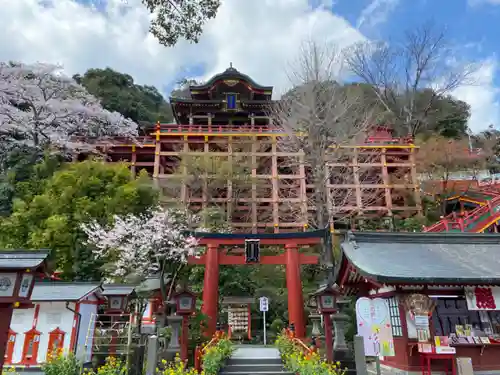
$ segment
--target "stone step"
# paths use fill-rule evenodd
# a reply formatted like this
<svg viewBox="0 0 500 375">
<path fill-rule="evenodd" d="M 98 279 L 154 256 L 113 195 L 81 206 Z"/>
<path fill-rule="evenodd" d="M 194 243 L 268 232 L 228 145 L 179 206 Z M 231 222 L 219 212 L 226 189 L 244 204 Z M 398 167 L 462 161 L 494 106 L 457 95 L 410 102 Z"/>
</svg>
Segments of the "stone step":
<svg viewBox="0 0 500 375">
<path fill-rule="evenodd" d="M 281 358 L 258 358 L 246 357 L 248 358 L 241 357 L 237 358 L 233 357 L 227 361 L 227 366 L 236 365 L 256 364 L 263 365 L 282 365 L 282 363 Z"/>
<path fill-rule="evenodd" d="M 237 373 L 254 372 L 268 371 L 277 372 L 283 371 L 283 367 L 281 363 L 271 364 L 263 364 L 259 362 L 250 363 L 245 364 L 233 364 L 225 366 L 224 369 L 225 372 Z"/>
</svg>

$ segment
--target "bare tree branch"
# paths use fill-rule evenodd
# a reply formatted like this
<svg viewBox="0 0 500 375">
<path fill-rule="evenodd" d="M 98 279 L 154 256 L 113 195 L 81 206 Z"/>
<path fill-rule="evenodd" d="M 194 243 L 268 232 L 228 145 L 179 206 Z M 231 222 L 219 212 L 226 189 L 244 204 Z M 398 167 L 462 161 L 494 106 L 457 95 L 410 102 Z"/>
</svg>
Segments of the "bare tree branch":
<svg viewBox="0 0 500 375">
<path fill-rule="evenodd" d="M 429 119 L 438 120 L 433 115 L 435 111 L 435 105 L 438 100 L 449 95 L 456 89 L 461 86 L 474 84 L 474 73 L 478 70 L 478 65 L 464 62 L 456 58 L 455 50 L 447 41 L 445 32 L 436 28 L 432 23 L 427 23 L 417 29 L 407 32 L 402 40 L 389 43 L 375 42 L 360 43 L 346 50 L 346 64 L 353 74 L 370 86 L 377 99 L 379 104 L 386 112 L 386 119 L 393 123 L 397 126 L 406 130 L 407 134 L 413 136 L 430 126 Z"/>
<path fill-rule="evenodd" d="M 302 45 L 298 59 L 291 67 L 289 75 L 294 88 L 269 110 L 277 126 L 283 129 L 288 136 L 281 138 L 279 144 L 281 151 L 301 154 L 300 161 L 290 157 L 290 168 L 301 164 L 307 172 L 306 190 L 302 195 L 308 197 L 301 212 L 290 212 L 291 215 L 305 215 L 309 225 L 319 228 L 325 228 L 336 220 L 358 213 L 362 206 L 369 206 L 372 199 L 376 200 L 379 194 L 372 195 L 361 188 L 362 181 L 377 177 L 368 169 L 363 169 L 357 163 L 368 162 L 370 157 L 358 155 L 355 145 L 362 143 L 373 122 L 374 112 L 354 90 L 349 90 L 339 84 L 338 80 L 342 72 L 342 56 L 337 48 L 329 45 L 321 46 L 314 42 L 307 42 Z"/>
</svg>

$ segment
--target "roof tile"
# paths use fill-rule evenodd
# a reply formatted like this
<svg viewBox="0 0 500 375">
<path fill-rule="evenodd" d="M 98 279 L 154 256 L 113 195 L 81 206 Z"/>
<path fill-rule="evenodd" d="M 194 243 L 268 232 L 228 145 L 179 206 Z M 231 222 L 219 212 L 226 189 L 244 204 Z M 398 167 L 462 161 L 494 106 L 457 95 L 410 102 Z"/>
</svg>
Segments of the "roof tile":
<svg viewBox="0 0 500 375">
<path fill-rule="evenodd" d="M 500 284 L 500 235 L 494 234 L 448 233 L 420 233 L 348 232 L 346 240 L 342 245 L 344 256 L 355 266 L 360 274 L 382 283 L 393 283 L 418 282 L 424 284 L 428 283 L 491 284 Z"/>
</svg>

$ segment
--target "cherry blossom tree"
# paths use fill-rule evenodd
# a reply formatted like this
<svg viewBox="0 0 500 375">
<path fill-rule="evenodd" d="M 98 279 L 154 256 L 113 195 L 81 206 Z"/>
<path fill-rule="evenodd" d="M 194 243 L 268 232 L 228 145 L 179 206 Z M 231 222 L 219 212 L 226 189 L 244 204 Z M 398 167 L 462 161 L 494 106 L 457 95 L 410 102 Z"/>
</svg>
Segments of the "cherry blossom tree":
<svg viewBox="0 0 500 375">
<path fill-rule="evenodd" d="M 75 136 L 100 137 L 117 135 L 126 136 L 133 136 L 137 134 L 137 124 L 118 113 L 105 110 L 96 98 L 92 96 L 72 78 L 65 75 L 60 66 L 48 64 L 0 63 L 0 140 L 26 144 L 39 149 L 49 146 L 61 148 L 79 148 L 84 145 L 74 142 Z"/>
<path fill-rule="evenodd" d="M 198 225 L 200 221 L 199 217 L 191 214 L 187 210 L 175 209 L 167 209 L 159 207 L 149 214 L 140 216 L 128 215 L 123 217 L 115 216 L 113 225 L 108 227 L 102 225 L 97 222 L 81 225 L 88 238 L 88 243 L 94 247 L 94 256 L 106 262 L 105 271 L 108 281 L 120 281 L 125 279 L 137 281 L 142 281 L 152 275 L 158 275 L 163 301 L 169 301 L 173 292 L 177 278 L 182 269 L 186 265 L 189 256 L 197 256 L 200 250 L 196 238 L 190 235 L 189 231 Z M 165 278 L 170 277 L 170 289 L 166 291 Z"/>
</svg>

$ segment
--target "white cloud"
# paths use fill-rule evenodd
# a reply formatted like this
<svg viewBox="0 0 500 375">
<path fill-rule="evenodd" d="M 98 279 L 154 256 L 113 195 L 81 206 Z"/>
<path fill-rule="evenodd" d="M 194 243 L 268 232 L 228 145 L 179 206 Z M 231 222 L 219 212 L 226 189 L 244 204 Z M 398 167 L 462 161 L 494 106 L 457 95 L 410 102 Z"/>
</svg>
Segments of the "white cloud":
<svg viewBox="0 0 500 375">
<path fill-rule="evenodd" d="M 485 4 L 496 5 L 500 5 L 500 0 L 468 0 L 468 5 L 471 6 L 476 6 Z"/>
<path fill-rule="evenodd" d="M 131 74 L 138 83 L 154 85 L 160 88 L 170 83 L 183 74 L 184 69 L 194 65 L 205 67 L 208 73 L 216 73 L 228 68 L 230 61 L 239 70 L 251 76 L 260 84 L 275 85 L 280 92 L 287 84 L 284 68 L 288 60 L 293 58 L 301 41 L 310 37 L 322 42 L 328 39 L 339 43 L 341 47 L 363 39 L 362 35 L 342 18 L 331 13 L 323 0 L 312 9 L 308 0 L 224 0 L 216 19 L 209 23 L 199 44 L 194 45 L 183 42 L 172 48 L 161 47 L 147 31 L 149 15 L 139 0 L 93 0 L 94 7 L 82 5 L 72 0 L 44 0 L 44 5 L 38 0 L 0 0 L 0 23 L 4 29 L 4 38 L 0 38 L 0 61 L 19 60 L 26 62 L 40 61 L 63 64 L 68 73 L 84 73 L 88 68 L 111 67 L 118 71 Z"/>
<path fill-rule="evenodd" d="M 500 97 L 499 99 L 500 90 L 495 84 L 494 79 L 498 69 L 498 64 L 494 57 L 483 62 L 473 78 L 474 85 L 460 87 L 452 93 L 455 97 L 468 103 L 471 107 L 471 117 L 469 121 L 469 126 L 473 132 L 477 132 L 485 129 L 491 124 L 500 127 Z"/>
<path fill-rule="evenodd" d="M 372 28 L 386 21 L 390 13 L 395 9 L 399 2 L 399 0 L 372 0 L 369 5 L 364 8 L 361 13 L 357 20 L 357 28 Z"/>
<path fill-rule="evenodd" d="M 68 73 L 83 73 L 89 68 L 111 67 L 118 71 L 131 74 L 138 83 L 154 85 L 160 89 L 185 74 L 185 69 L 194 66 L 205 66 L 205 77 L 223 71 L 232 61 L 236 68 L 252 77 L 260 84 L 275 86 L 277 92 L 283 91 L 289 84 L 285 71 L 288 62 L 294 59 L 302 40 L 311 38 L 323 42 L 327 40 L 338 43 L 342 47 L 364 39 L 363 35 L 343 18 L 331 13 L 330 3 L 326 0 L 317 0 L 313 2 L 306 0 L 224 0 L 217 18 L 208 24 L 201 41 L 197 46 L 183 42 L 173 48 L 161 47 L 148 32 L 149 13 L 140 5 L 140 0 L 91 0 L 95 6 L 84 6 L 73 0 L 24 0 L 0 0 L 0 22 L 4 30 L 0 43 L 0 61 L 17 60 L 27 62 L 39 61 L 63 64 Z M 471 125 L 474 129 L 483 128 L 492 123 L 500 124 L 498 106 L 493 78 L 496 66 L 490 63 L 481 69 L 482 85 L 457 90 L 456 95 L 471 104 L 473 111 Z M 358 22 L 365 25 L 380 22 L 384 9 L 398 0 L 374 0 L 364 11 Z"/>
</svg>

